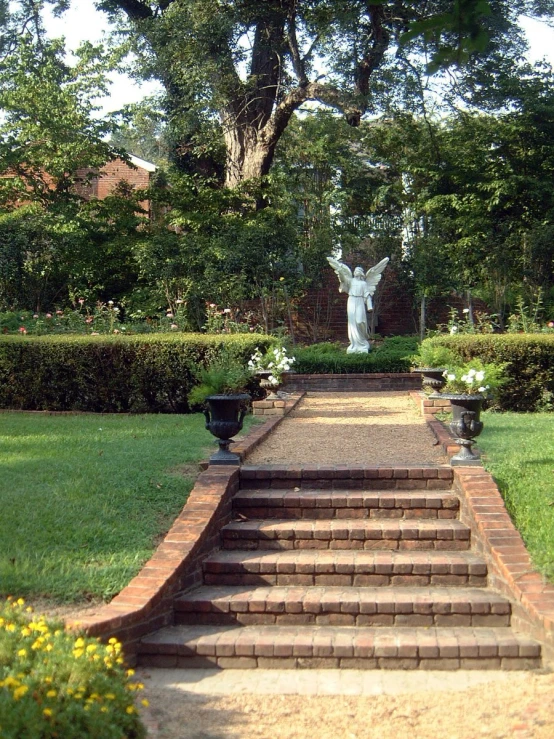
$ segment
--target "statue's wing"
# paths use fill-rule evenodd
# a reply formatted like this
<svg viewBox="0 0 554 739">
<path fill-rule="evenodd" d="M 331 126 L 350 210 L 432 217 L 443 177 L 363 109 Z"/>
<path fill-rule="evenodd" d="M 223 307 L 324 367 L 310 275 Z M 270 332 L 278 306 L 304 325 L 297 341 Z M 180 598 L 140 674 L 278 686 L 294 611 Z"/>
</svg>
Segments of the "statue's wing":
<svg viewBox="0 0 554 739">
<path fill-rule="evenodd" d="M 350 268 L 342 262 L 332 257 L 327 257 L 327 260 L 336 273 L 339 278 L 339 292 L 348 292 L 351 280 L 352 280 L 352 273 Z"/>
<path fill-rule="evenodd" d="M 352 274 L 351 269 L 347 265 L 340 261 L 332 257 L 327 257 L 327 260 L 339 277 L 339 279 L 352 279 Z"/>
<path fill-rule="evenodd" d="M 381 274 L 384 270 L 389 261 L 389 257 L 385 257 L 376 265 L 372 268 L 367 271 L 365 279 L 368 287 L 369 293 L 372 297 L 374 295 L 376 288 L 378 284 L 381 279 Z"/>
</svg>

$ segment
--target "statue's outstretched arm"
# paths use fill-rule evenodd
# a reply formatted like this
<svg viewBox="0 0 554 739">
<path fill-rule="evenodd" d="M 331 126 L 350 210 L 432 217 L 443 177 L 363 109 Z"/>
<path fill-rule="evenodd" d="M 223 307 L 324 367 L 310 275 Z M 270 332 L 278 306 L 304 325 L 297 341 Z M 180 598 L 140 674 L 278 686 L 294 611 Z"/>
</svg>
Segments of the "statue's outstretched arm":
<svg viewBox="0 0 554 739">
<path fill-rule="evenodd" d="M 352 274 L 351 270 L 347 265 L 332 257 L 327 257 L 327 260 L 336 273 L 339 279 L 339 292 L 348 292 L 352 278 Z"/>
</svg>

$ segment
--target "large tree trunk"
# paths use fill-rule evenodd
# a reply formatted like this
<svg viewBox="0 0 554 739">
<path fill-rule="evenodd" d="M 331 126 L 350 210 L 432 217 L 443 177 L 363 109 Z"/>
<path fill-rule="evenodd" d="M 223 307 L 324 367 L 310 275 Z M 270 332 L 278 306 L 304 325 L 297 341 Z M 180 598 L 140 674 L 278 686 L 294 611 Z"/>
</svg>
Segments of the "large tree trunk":
<svg viewBox="0 0 554 739">
<path fill-rule="evenodd" d="M 226 161 L 226 172 L 225 185 L 230 188 L 236 188 L 242 181 L 249 180 L 259 181 L 268 174 L 273 160 L 276 142 L 265 143 L 259 132 L 250 127 L 245 127 L 240 125 L 229 126 L 224 133 L 227 154 Z"/>
</svg>

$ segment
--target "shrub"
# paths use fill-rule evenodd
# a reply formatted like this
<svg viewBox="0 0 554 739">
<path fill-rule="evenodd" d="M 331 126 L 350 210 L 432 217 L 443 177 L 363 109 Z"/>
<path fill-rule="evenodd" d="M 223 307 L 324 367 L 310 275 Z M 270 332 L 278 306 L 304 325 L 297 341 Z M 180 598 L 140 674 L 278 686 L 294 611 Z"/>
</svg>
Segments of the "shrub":
<svg viewBox="0 0 554 739">
<path fill-rule="evenodd" d="M 533 412 L 546 409 L 554 393 L 554 336 L 549 334 L 496 334 L 486 335 L 439 336 L 427 341 L 450 347 L 464 363 L 476 358 L 487 364 L 505 365 L 504 372 L 507 381 L 498 389 L 496 403 L 500 409 L 506 411 Z"/>
<path fill-rule="evenodd" d="M 225 350 L 233 358 L 245 365 L 256 347 L 271 345 L 271 337 L 247 335 L 154 334 L 135 336 L 48 336 L 34 337 L 0 336 L 0 408 L 36 410 L 107 412 L 188 412 L 187 396 L 195 382 L 195 369 L 213 362 Z"/>
<path fill-rule="evenodd" d="M 410 368 L 410 358 L 417 346 L 417 340 L 409 337 L 396 337 L 385 340 L 382 346 L 366 354 L 347 354 L 345 349 L 338 344 L 327 343 L 323 344 L 317 344 L 304 348 L 294 350 L 296 362 L 293 369 L 298 373 L 315 374 L 324 374 L 369 373 L 408 372 Z"/>
<path fill-rule="evenodd" d="M 133 671 L 124 668 L 120 644 L 113 637 L 106 646 L 97 639 L 80 636 L 65 631 L 61 625 L 49 623 L 42 617 L 34 617 L 25 611 L 23 600 L 6 602 L 0 609 L 0 735 L 5 739 L 84 739 L 101 737 L 105 739 L 141 739 L 147 734 L 140 720 L 135 702 L 136 693 L 142 686 L 131 681 Z"/>
</svg>

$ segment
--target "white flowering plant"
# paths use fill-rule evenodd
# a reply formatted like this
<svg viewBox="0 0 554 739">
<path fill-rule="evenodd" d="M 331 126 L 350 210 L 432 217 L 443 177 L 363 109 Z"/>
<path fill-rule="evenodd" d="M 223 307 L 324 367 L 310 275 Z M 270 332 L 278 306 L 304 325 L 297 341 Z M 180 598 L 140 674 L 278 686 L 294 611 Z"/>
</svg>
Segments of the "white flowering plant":
<svg viewBox="0 0 554 739">
<path fill-rule="evenodd" d="M 283 373 L 290 370 L 295 361 L 294 357 L 289 356 L 284 346 L 281 345 L 270 348 L 264 355 L 258 347 L 248 362 L 248 367 L 253 374 L 262 371 L 268 371 L 271 373 L 268 378 L 269 382 L 274 386 L 281 384 Z"/>
<path fill-rule="evenodd" d="M 482 395 L 488 398 L 492 397 L 495 390 L 506 381 L 504 374 L 505 364 L 500 365 L 491 363 L 484 363 L 477 358 L 463 365 L 448 367 L 443 374 L 446 382 L 442 392 L 458 394 Z"/>
</svg>

